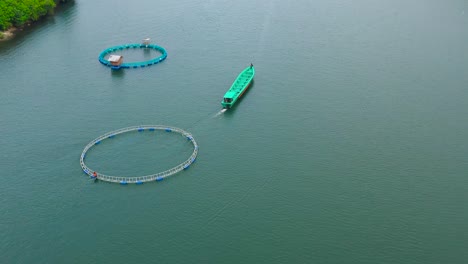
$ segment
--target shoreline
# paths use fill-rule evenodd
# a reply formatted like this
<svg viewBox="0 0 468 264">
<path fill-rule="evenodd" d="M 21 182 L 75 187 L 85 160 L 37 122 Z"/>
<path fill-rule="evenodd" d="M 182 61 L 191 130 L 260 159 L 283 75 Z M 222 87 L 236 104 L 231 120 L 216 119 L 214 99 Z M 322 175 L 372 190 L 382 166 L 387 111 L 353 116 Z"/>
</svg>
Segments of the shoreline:
<svg viewBox="0 0 468 264">
<path fill-rule="evenodd" d="M 5 41 L 12 39 L 15 35 L 15 33 L 17 29 L 18 28 L 12 27 L 10 28 L 5 31 L 0 31 L 4 37 L 0 38 L 0 42 Z"/>
<path fill-rule="evenodd" d="M 0 31 L 0 42 L 4 42 L 12 39 L 17 35 L 18 31 L 23 31 L 23 30 L 32 26 L 38 22 L 44 19 L 48 16 L 52 16 L 53 15 L 59 10 L 61 10 L 61 7 L 65 5 L 64 4 L 72 3 L 75 1 L 71 0 L 54 0 L 54 1 L 56 5 L 50 10 L 45 14 L 39 17 L 38 19 L 34 21 L 30 20 L 19 26 L 13 26 L 4 31 Z"/>
</svg>

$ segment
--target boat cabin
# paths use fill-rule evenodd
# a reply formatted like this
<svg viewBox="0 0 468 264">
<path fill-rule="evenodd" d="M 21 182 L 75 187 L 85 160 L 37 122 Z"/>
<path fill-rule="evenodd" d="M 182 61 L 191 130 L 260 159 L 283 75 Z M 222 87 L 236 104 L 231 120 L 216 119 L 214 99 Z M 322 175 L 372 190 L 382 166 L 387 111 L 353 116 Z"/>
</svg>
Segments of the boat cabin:
<svg viewBox="0 0 468 264">
<path fill-rule="evenodd" d="M 119 55 L 110 55 L 109 59 L 108 60 L 112 66 L 120 66 L 122 64 L 123 60 L 123 56 Z"/>
<path fill-rule="evenodd" d="M 233 99 L 231 98 L 226 98 L 225 96 L 224 101 L 226 103 L 231 103 Z"/>
<path fill-rule="evenodd" d="M 150 43 L 151 38 L 150 40 L 150 38 L 147 38 L 143 39 L 143 45 L 149 45 Z"/>
</svg>

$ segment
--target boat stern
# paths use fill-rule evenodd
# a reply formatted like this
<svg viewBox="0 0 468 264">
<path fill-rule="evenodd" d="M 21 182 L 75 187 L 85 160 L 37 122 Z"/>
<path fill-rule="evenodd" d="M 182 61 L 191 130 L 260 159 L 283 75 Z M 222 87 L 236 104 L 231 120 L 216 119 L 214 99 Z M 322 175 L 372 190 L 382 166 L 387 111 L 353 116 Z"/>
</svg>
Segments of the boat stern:
<svg viewBox="0 0 468 264">
<path fill-rule="evenodd" d="M 233 98 L 225 96 L 221 102 L 221 104 L 224 109 L 228 109 L 231 108 L 234 102 Z"/>
<path fill-rule="evenodd" d="M 232 104 L 225 103 L 224 101 L 222 102 L 221 103 L 223 109 L 227 109 L 231 108 Z"/>
</svg>

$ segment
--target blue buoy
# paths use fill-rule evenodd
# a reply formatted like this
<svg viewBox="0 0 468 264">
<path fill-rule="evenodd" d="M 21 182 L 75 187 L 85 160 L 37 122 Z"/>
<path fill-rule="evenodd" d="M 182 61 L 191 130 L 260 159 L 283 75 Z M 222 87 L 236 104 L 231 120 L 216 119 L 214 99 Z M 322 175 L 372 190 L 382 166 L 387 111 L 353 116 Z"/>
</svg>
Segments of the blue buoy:
<svg viewBox="0 0 468 264">
<path fill-rule="evenodd" d="M 126 185 L 128 183 L 125 181 L 120 181 L 121 186 L 122 185 Z"/>
<path fill-rule="evenodd" d="M 143 184 L 143 182 L 141 181 L 136 181 L 136 184 L 139 185 Z"/>
<path fill-rule="evenodd" d="M 162 181 L 164 178 L 160 176 L 156 178 L 156 181 Z"/>
<path fill-rule="evenodd" d="M 188 164 L 187 164 L 182 168 L 185 170 L 187 170 L 188 169 L 190 165 Z"/>
<path fill-rule="evenodd" d="M 109 135 L 108 138 L 111 139 L 109 138 L 114 138 L 115 137 L 114 133 L 113 135 Z"/>
<path fill-rule="evenodd" d="M 149 128 L 149 131 L 155 131 L 155 128 Z"/>
<path fill-rule="evenodd" d="M 143 128 L 139 128 L 138 131 L 139 132 L 141 132 L 145 130 Z"/>
<path fill-rule="evenodd" d="M 171 132 L 173 131 L 169 128 L 166 128 L 165 131 L 167 132 Z"/>
<path fill-rule="evenodd" d="M 96 141 L 95 144 L 96 145 L 100 144 L 102 142 L 100 141 Z"/>
</svg>

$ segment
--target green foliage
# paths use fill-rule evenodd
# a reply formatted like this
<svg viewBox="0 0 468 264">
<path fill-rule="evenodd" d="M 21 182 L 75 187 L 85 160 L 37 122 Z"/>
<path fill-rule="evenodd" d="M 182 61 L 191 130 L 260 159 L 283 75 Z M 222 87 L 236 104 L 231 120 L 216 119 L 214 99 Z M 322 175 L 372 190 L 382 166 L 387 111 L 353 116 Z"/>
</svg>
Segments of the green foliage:
<svg viewBox="0 0 468 264">
<path fill-rule="evenodd" d="M 3 39 L 4 37 L 4 36 L 3 32 L 0 32 L 0 39 Z"/>
<path fill-rule="evenodd" d="M 49 12 L 56 6 L 55 0 L 0 0 L 0 30 L 5 30 L 12 26 L 21 26 L 30 21 L 35 21 Z"/>
</svg>

